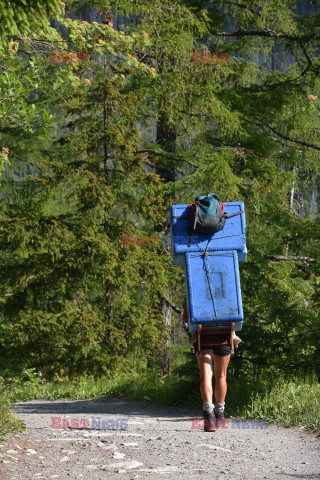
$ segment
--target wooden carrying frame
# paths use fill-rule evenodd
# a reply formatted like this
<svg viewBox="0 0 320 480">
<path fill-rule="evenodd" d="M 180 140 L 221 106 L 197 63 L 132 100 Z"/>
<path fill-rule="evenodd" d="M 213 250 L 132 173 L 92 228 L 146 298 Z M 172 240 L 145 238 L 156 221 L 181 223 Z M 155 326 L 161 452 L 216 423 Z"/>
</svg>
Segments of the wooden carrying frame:
<svg viewBox="0 0 320 480">
<path fill-rule="evenodd" d="M 197 350 L 200 355 L 201 347 L 205 347 L 209 349 L 215 346 L 230 345 L 232 353 L 234 351 L 233 338 L 233 334 L 235 327 L 235 323 L 232 321 L 230 327 L 221 331 L 222 326 L 212 326 L 203 328 L 201 323 L 198 327 L 197 336 Z"/>
</svg>

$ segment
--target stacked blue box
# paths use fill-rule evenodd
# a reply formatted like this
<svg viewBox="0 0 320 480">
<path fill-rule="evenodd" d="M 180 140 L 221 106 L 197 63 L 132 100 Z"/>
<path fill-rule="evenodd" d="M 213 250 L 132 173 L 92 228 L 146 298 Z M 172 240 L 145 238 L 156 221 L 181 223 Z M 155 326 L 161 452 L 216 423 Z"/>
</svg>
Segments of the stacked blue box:
<svg viewBox="0 0 320 480">
<path fill-rule="evenodd" d="M 189 209 L 187 204 L 171 205 L 171 235 L 173 263 L 177 265 L 185 264 L 186 252 L 195 252 L 199 253 L 203 251 L 236 250 L 238 254 L 239 261 L 244 261 L 247 255 L 247 251 L 245 242 L 246 224 L 244 212 L 226 220 L 224 228 L 220 231 L 212 235 L 189 234 L 188 227 Z M 232 214 L 244 210 L 244 206 L 243 202 L 226 202 L 225 213 Z"/>
<path fill-rule="evenodd" d="M 192 333 L 197 331 L 199 323 L 204 328 L 207 326 L 230 326 L 231 322 L 235 322 L 235 330 L 241 330 L 243 321 L 243 316 L 238 257 L 238 253 L 234 250 L 230 251 L 221 251 L 202 253 L 186 253 L 185 273 L 187 293 L 187 302 L 189 321 L 189 331 Z"/>
</svg>

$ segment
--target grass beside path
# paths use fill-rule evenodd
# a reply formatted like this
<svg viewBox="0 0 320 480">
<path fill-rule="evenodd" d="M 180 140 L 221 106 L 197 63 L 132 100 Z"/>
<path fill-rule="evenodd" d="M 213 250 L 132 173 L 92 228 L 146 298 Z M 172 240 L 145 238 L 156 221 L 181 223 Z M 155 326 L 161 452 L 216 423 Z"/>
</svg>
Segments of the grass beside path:
<svg viewBox="0 0 320 480">
<path fill-rule="evenodd" d="M 198 407 L 200 412 L 202 402 L 199 390 L 199 377 L 181 375 L 174 372 L 169 376 L 165 377 L 155 374 L 115 374 L 112 378 L 96 379 L 89 377 L 76 378 L 72 380 L 62 378 L 55 382 L 45 383 L 34 374 L 30 374 L 25 381 L 11 379 L 10 383 L 6 385 L 6 394 L 2 388 L 0 398 L 0 424 L 4 425 L 3 430 L 9 430 L 20 427 L 14 415 L 10 413 L 8 405 L 16 401 L 25 401 L 33 399 L 82 399 L 112 396 L 121 396 L 131 399 L 148 401 L 171 405 L 182 405 Z M 235 417 L 258 419 L 267 419 L 269 422 L 284 426 L 306 427 L 307 429 L 320 432 L 320 384 L 315 376 L 289 379 L 273 378 L 269 375 L 261 375 L 256 378 L 253 373 L 249 375 L 243 375 L 239 378 L 228 378 L 228 392 L 226 402 L 226 414 Z"/>
<path fill-rule="evenodd" d="M 22 420 L 20 420 L 10 408 L 11 402 L 10 397 L 6 391 L 6 386 L 0 384 L 0 440 L 4 439 L 7 433 L 16 431 L 24 428 L 24 424 Z"/>
</svg>

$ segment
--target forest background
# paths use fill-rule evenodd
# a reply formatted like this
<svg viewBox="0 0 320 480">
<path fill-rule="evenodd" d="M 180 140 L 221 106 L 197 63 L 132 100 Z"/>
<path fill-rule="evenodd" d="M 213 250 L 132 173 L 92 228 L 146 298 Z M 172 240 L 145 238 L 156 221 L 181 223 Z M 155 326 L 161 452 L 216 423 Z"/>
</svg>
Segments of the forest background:
<svg viewBox="0 0 320 480">
<path fill-rule="evenodd" d="M 92 388 L 104 379 L 109 386 L 95 393 L 118 392 L 175 403 L 199 401 L 197 365 L 188 345 L 181 318 L 185 288 L 182 268 L 172 265 L 169 237 L 169 209 L 172 204 L 191 203 L 196 195 L 216 191 L 224 201 L 244 201 L 246 210 L 248 258 L 239 266 L 245 319 L 239 348 L 232 362 L 229 392 L 231 411 L 277 418 L 284 405 L 274 406 L 270 393 L 281 378 L 290 402 L 299 404 L 298 421 L 319 428 L 319 407 L 315 396 L 307 407 L 302 401 L 312 389 L 319 389 L 320 360 L 319 177 L 319 75 L 320 3 L 315 1 L 250 1 L 246 2 L 165 0 L 143 1 L 35 1 L 0 2 L 0 160 L 1 164 L 0 241 L 1 254 L 0 359 L 3 388 L 11 385 L 11 399 L 43 395 L 65 395 L 87 378 Z M 256 398 L 268 403 L 254 412 Z M 296 413 L 286 410 L 287 422 Z M 18 389 L 24 384 L 33 386 L 27 391 Z"/>
</svg>

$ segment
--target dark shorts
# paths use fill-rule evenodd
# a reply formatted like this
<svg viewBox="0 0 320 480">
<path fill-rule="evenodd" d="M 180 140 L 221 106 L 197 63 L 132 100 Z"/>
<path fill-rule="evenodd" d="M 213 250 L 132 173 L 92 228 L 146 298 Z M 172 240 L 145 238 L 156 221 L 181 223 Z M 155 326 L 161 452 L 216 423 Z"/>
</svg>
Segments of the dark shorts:
<svg viewBox="0 0 320 480">
<path fill-rule="evenodd" d="M 214 346 L 210 348 L 204 347 L 199 349 L 202 350 L 212 350 L 214 355 L 220 356 L 223 357 L 227 356 L 231 354 L 231 349 L 230 345 L 224 345 L 220 346 Z M 194 343 L 195 352 L 197 352 L 197 342 Z"/>
</svg>

